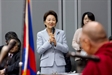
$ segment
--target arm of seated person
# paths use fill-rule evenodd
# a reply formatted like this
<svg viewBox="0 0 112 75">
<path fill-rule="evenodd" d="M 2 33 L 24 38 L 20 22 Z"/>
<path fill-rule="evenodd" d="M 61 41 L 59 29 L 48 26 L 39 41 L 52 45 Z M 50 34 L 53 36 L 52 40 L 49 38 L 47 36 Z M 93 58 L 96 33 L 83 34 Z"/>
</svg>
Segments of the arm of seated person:
<svg viewBox="0 0 112 75">
<path fill-rule="evenodd" d="M 0 75 L 5 75 L 5 69 L 1 69 L 3 70 L 0 70 Z"/>
<path fill-rule="evenodd" d="M 13 47 L 14 47 L 15 43 L 16 43 L 14 39 L 10 40 L 10 41 L 8 45 L 4 45 L 1 51 L 0 56 L 0 64 L 4 58 Z"/>
<path fill-rule="evenodd" d="M 8 46 L 3 46 L 3 47 L 0 54 L 0 64 L 6 55 L 7 55 L 8 51 Z"/>
</svg>

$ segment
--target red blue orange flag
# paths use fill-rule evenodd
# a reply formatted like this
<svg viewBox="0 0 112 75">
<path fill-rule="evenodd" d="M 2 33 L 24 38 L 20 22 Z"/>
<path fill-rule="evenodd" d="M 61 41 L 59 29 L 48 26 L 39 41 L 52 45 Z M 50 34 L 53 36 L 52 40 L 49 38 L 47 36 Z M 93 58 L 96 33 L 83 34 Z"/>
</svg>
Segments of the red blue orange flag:
<svg viewBox="0 0 112 75">
<path fill-rule="evenodd" d="M 33 33 L 32 26 L 32 22 L 31 7 L 30 0 L 26 0 L 25 3 L 25 9 L 24 20 L 24 24 L 23 39 L 23 43 L 22 58 L 22 64 L 23 62 L 22 69 L 22 75 L 36 75 L 36 63 L 35 59 L 34 46 Z"/>
</svg>

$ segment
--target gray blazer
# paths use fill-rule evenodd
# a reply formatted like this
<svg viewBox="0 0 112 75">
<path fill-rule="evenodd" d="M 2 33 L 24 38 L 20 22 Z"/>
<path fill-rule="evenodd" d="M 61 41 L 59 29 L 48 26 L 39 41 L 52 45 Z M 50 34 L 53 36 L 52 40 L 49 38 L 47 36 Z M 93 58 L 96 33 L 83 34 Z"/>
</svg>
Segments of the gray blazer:
<svg viewBox="0 0 112 75">
<path fill-rule="evenodd" d="M 56 47 L 54 45 L 50 44 L 51 43 L 47 40 L 49 40 L 49 36 L 46 30 L 46 29 L 43 30 L 37 33 L 37 51 L 41 56 L 40 63 L 40 67 L 42 67 L 53 66 L 54 62 L 55 62 L 57 66 L 62 66 L 66 65 L 65 60 L 63 54 L 63 53 L 67 53 L 68 52 L 68 48 L 66 38 L 64 31 L 59 29 L 55 29 L 55 35 L 54 33 L 57 44 Z"/>
</svg>

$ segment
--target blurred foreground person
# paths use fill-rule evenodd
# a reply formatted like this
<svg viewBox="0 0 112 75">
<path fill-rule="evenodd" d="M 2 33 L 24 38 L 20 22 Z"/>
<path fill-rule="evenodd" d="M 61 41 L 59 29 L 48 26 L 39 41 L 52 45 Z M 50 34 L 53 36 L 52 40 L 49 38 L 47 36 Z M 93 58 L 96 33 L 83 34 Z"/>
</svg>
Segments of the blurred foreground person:
<svg viewBox="0 0 112 75">
<path fill-rule="evenodd" d="M 80 40 L 81 46 L 87 53 L 89 55 L 94 55 L 99 57 L 100 59 L 100 61 L 98 62 L 94 62 L 96 61 L 89 60 L 86 67 L 85 68 L 82 73 L 82 75 L 112 75 L 112 43 L 110 43 L 108 39 L 105 31 L 101 24 L 98 22 L 97 22 L 93 21 L 95 22 L 90 22 L 83 27 L 81 36 Z"/>
</svg>

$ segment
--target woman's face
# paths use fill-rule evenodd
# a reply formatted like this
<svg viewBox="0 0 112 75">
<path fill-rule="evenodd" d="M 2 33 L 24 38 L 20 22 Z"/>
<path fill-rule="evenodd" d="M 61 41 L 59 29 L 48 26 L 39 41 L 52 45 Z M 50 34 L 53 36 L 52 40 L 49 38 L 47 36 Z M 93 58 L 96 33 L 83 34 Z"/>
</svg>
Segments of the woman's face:
<svg viewBox="0 0 112 75">
<path fill-rule="evenodd" d="M 85 15 L 83 21 L 84 25 L 91 21 L 93 21 L 89 19 L 88 15 Z"/>
<path fill-rule="evenodd" d="M 56 19 L 54 15 L 48 15 L 45 21 L 44 20 L 44 25 L 45 23 L 46 27 L 51 29 L 51 28 L 56 26 Z"/>
</svg>

